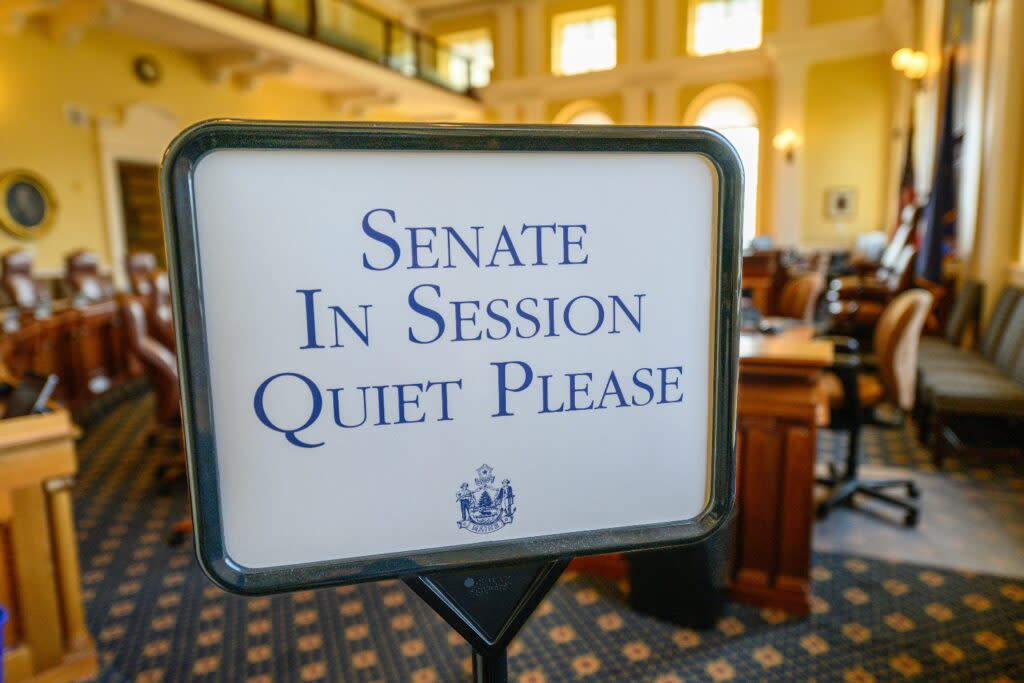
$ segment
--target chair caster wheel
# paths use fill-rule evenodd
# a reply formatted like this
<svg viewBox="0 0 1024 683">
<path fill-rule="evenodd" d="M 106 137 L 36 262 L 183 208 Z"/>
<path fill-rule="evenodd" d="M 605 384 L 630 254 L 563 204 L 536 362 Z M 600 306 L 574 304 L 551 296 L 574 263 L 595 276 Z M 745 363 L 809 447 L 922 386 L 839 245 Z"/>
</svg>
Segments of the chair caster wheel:
<svg viewBox="0 0 1024 683">
<path fill-rule="evenodd" d="M 905 513 L 904 526 L 909 527 L 916 527 L 918 520 L 918 512 L 915 510 L 910 510 Z"/>
<path fill-rule="evenodd" d="M 167 544 L 171 547 L 180 547 L 184 543 L 186 535 L 183 531 L 176 530 L 167 535 Z"/>
<path fill-rule="evenodd" d="M 907 494 L 910 498 L 917 499 L 920 497 L 920 489 L 914 484 L 912 483 L 907 485 Z"/>
</svg>

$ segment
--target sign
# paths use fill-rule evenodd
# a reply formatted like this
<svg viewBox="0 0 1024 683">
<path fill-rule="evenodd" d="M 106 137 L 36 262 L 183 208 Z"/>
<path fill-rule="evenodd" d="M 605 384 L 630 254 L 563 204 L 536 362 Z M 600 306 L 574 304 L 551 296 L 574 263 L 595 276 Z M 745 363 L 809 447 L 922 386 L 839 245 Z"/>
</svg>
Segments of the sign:
<svg viewBox="0 0 1024 683">
<path fill-rule="evenodd" d="M 698 129 L 224 123 L 201 123 L 174 141 L 162 166 L 168 252 L 174 295 L 184 418 L 199 558 L 212 579 L 232 591 L 259 593 L 488 565 L 669 545 L 702 538 L 722 522 L 732 502 L 741 170 L 735 153 L 719 134 Z"/>
</svg>

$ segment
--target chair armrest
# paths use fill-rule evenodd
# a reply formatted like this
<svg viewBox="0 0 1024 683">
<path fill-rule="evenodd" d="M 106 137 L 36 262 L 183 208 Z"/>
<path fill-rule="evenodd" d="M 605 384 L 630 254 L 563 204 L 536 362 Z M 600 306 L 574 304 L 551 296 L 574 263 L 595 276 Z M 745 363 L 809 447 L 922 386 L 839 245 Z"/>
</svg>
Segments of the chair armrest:
<svg viewBox="0 0 1024 683">
<path fill-rule="evenodd" d="M 841 335 L 823 335 L 815 337 L 815 339 L 832 342 L 836 349 L 842 353 L 853 354 L 859 350 L 860 344 L 858 340 L 852 337 Z"/>
</svg>

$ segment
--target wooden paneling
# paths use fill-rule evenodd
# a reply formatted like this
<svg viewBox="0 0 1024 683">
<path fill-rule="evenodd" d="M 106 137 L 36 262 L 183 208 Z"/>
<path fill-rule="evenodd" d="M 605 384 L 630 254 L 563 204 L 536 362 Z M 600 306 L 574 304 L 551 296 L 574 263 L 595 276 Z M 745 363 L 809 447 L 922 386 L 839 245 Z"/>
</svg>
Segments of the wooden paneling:
<svg viewBox="0 0 1024 683">
<path fill-rule="evenodd" d="M 110 390 L 132 375 L 124 342 L 121 317 L 115 300 L 77 308 L 67 308 L 57 311 L 49 318 L 38 320 L 29 315 L 23 316 L 19 328 L 0 337 L 0 360 L 15 377 L 22 375 L 29 370 L 44 374 L 56 374 L 59 379 L 55 396 L 61 403 L 70 407 L 77 407 Z"/>
<path fill-rule="evenodd" d="M 738 398 L 737 503 L 738 516 L 736 550 L 728 588 L 731 599 L 760 606 L 777 608 L 803 615 L 809 614 L 811 540 L 814 515 L 813 492 L 817 427 L 824 410 L 825 399 L 820 387 L 822 368 L 830 361 L 831 347 L 813 362 L 796 363 L 781 359 L 775 366 L 762 357 L 755 362 L 741 361 L 740 389 Z"/>
<path fill-rule="evenodd" d="M 86 629 L 80 591 L 79 568 L 69 487 L 76 465 L 73 443 L 78 434 L 65 410 L 58 409 L 51 413 L 0 421 L 0 599 L 9 609 L 3 665 L 8 683 L 30 680 L 59 682 L 81 680 L 97 673 L 97 662 L 94 644 Z"/>
</svg>

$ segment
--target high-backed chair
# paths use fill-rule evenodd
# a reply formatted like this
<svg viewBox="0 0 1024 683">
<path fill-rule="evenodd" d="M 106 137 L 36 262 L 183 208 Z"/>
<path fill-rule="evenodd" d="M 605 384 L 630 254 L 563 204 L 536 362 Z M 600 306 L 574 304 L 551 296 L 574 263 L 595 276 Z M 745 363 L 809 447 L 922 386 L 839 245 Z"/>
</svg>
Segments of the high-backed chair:
<svg viewBox="0 0 1024 683">
<path fill-rule="evenodd" d="M 167 271 L 157 270 L 153 272 L 150 282 L 152 289 L 150 297 L 151 302 L 147 314 L 147 320 L 152 331 L 153 336 L 166 346 L 169 350 L 175 351 L 176 345 L 171 298 Z"/>
<path fill-rule="evenodd" d="M 835 290 L 828 292 L 829 310 L 833 317 L 833 332 L 864 338 L 870 335 L 887 305 L 900 293 L 910 288 L 914 274 L 914 265 L 917 253 L 916 246 L 908 244 L 901 251 L 892 269 L 887 271 L 879 289 L 868 291 L 862 291 L 858 298 L 846 299 L 837 299 Z"/>
<path fill-rule="evenodd" d="M 157 475 L 163 485 L 171 478 L 170 474 L 183 469 L 183 456 L 180 450 L 181 440 L 181 419 L 177 363 L 174 354 L 149 333 L 145 310 L 138 297 L 124 296 L 119 299 L 128 350 L 142 363 L 152 388 L 155 401 L 155 425 L 146 438 L 150 446 L 156 446 L 164 434 L 178 447 L 169 457 L 160 459 L 157 469 Z"/>
<path fill-rule="evenodd" d="M 23 311 L 31 311 L 48 299 L 48 294 L 42 285 L 33 278 L 32 273 L 33 258 L 29 251 L 22 249 L 15 249 L 4 253 L 0 260 L 0 278 L 4 291 L 12 303 Z"/>
<path fill-rule="evenodd" d="M 168 277 L 166 271 L 158 269 L 155 256 L 150 252 L 139 252 L 130 253 L 126 260 L 126 268 L 132 293 L 138 297 L 145 308 L 148 327 L 151 335 L 173 352 L 176 346 L 174 335 L 172 309 Z"/>
<path fill-rule="evenodd" d="M 157 262 L 155 256 L 150 252 L 135 251 L 128 254 L 126 258 L 126 269 L 131 291 L 135 296 L 150 297 L 153 291 L 152 278 L 157 269 Z"/>
<path fill-rule="evenodd" d="M 910 242 L 918 222 L 923 216 L 922 208 L 910 206 L 904 208 L 899 225 L 884 249 L 878 262 L 873 264 L 859 264 L 861 274 L 839 277 L 829 282 L 829 293 L 834 300 L 856 298 L 886 289 L 892 271 L 900 268 L 901 258 L 905 248 Z"/>
<path fill-rule="evenodd" d="M 826 378 L 826 388 L 830 402 L 832 427 L 850 431 L 849 444 L 843 471 L 830 466 L 830 476 L 817 480 L 832 489 L 828 499 L 819 506 L 819 516 L 825 516 L 833 508 L 841 505 L 852 506 L 854 497 L 861 494 L 902 508 L 905 512 L 904 523 L 908 526 L 916 525 L 918 515 L 917 506 L 909 500 L 895 497 L 885 491 L 896 488 L 904 488 L 910 498 L 917 498 L 918 492 L 913 480 L 905 479 L 870 481 L 858 476 L 858 451 L 860 430 L 866 418 L 866 412 L 885 401 L 889 401 L 905 413 L 913 408 L 915 397 L 918 347 L 923 326 L 933 302 L 933 296 L 925 290 L 913 289 L 900 294 L 887 305 L 878 322 L 874 337 L 874 346 L 877 368 L 871 373 L 856 352 L 859 346 L 855 340 L 849 339 L 839 343 L 847 353 L 837 355 L 835 364 Z"/>
<path fill-rule="evenodd" d="M 95 303 L 112 299 L 114 292 L 112 284 L 109 277 L 102 275 L 99 271 L 99 258 L 94 252 L 86 250 L 78 250 L 67 255 L 65 277 L 69 295 L 74 301 L 82 303 Z"/>
<path fill-rule="evenodd" d="M 813 324 L 818 301 L 824 289 L 825 277 L 819 272 L 806 272 L 791 279 L 783 288 L 779 298 L 778 311 L 780 316 L 789 318 L 798 319 L 808 324 Z"/>
</svg>

